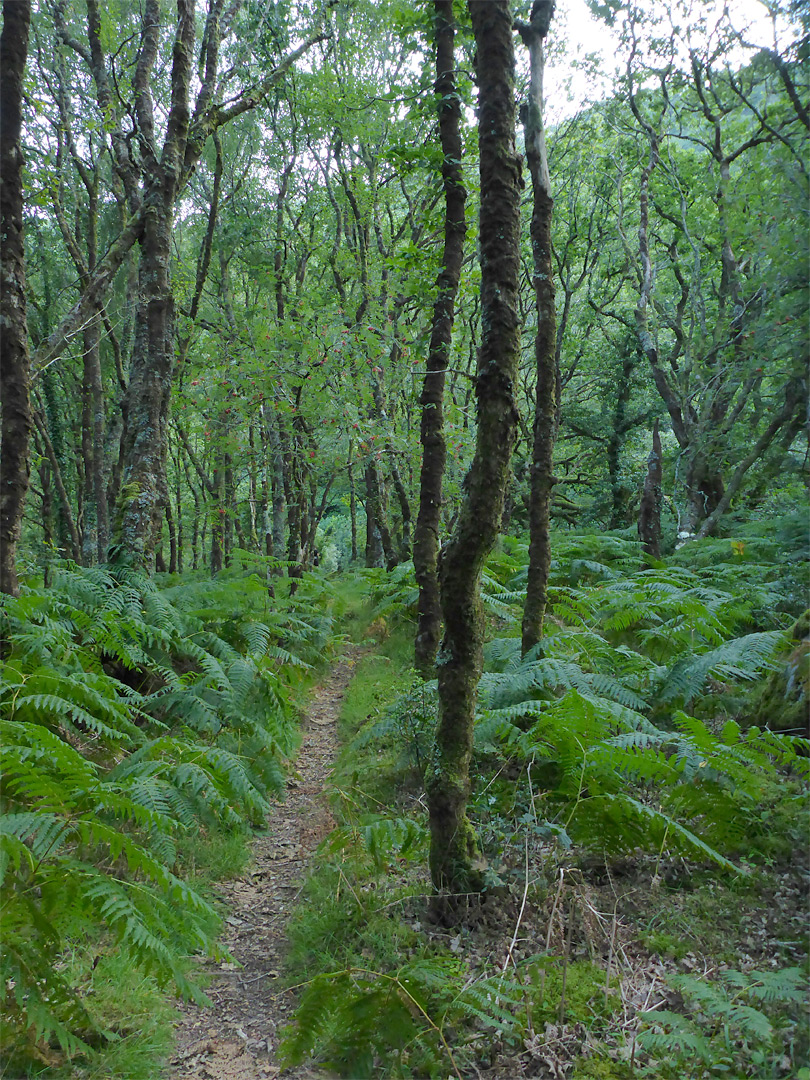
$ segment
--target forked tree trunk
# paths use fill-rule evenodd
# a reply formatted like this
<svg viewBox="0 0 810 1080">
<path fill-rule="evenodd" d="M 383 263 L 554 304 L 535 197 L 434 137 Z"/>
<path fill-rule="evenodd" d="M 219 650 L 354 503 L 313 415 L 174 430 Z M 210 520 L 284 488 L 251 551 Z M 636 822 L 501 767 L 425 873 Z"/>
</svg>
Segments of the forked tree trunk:
<svg viewBox="0 0 810 1080">
<path fill-rule="evenodd" d="M 475 451 L 454 531 L 441 558 L 440 585 L 445 628 L 438 659 L 439 719 L 426 779 L 430 822 L 430 872 L 435 889 L 455 894 L 481 891 L 484 883 L 483 867 L 474 830 L 465 813 L 470 793 L 469 767 L 472 751 L 476 693 L 482 667 L 484 622 L 480 600 L 480 578 L 484 561 L 497 536 L 518 418 L 514 395 L 520 345 L 518 311 L 521 163 L 515 149 L 514 62 L 511 10 L 508 0 L 471 0 L 469 8 L 475 35 L 479 92 L 480 222 L 482 329 L 476 384 L 478 426 Z"/>
<path fill-rule="evenodd" d="M 530 534 L 527 591 L 522 623 L 522 651 L 524 655 L 542 641 L 551 557 L 549 528 L 551 499 L 553 484 L 553 455 L 557 422 L 556 317 L 552 262 L 551 222 L 553 208 L 543 122 L 543 86 L 544 54 L 543 43 L 555 5 L 547 0 L 540 0 L 533 5 L 530 24 L 519 24 L 520 35 L 530 54 L 530 84 L 525 116 L 525 143 L 533 190 L 533 207 L 530 232 L 531 236 L 537 324 L 535 344 L 536 382 L 532 456 L 530 480 L 529 528 Z"/>
<path fill-rule="evenodd" d="M 438 292 L 435 304 L 426 374 L 420 402 L 422 409 L 420 435 L 423 451 L 420 481 L 420 499 L 413 544 L 414 569 L 419 592 L 417 628 L 415 642 L 415 666 L 426 679 L 433 676 L 441 626 L 441 607 L 438 578 L 439 534 L 446 449 L 443 427 L 443 400 L 446 370 L 449 363 L 455 308 L 466 228 L 465 209 L 466 194 L 461 167 L 462 149 L 460 130 L 461 105 L 456 86 L 454 64 L 454 21 L 451 0 L 435 0 L 436 70 L 435 92 L 438 98 L 440 138 L 443 157 L 442 170 L 445 198 L 445 228 L 442 266 L 437 280 Z"/>
<path fill-rule="evenodd" d="M 659 433 L 659 425 L 656 419 L 652 434 L 652 449 L 648 458 L 648 467 L 643 489 L 638 521 L 638 532 L 645 552 L 656 558 L 660 558 L 662 487 L 662 448 Z"/>
<path fill-rule="evenodd" d="M 0 426 L 0 592 L 14 596 L 19 592 L 16 564 L 16 548 L 20 537 L 24 508 L 29 482 L 29 446 L 32 428 L 27 327 L 23 226 L 22 150 L 21 145 L 23 78 L 28 49 L 31 9 L 30 0 L 3 0 L 3 28 L 0 38 L 0 228 L 0 400 L 2 407 Z"/>
<path fill-rule="evenodd" d="M 159 46 L 160 12 L 158 0 L 146 0 L 144 31 L 134 77 L 136 108 L 143 146 L 148 147 L 144 157 L 144 224 L 140 240 L 139 293 L 130 376 L 126 404 L 127 428 L 123 442 L 124 466 L 112 547 L 117 557 L 123 555 L 145 566 L 161 528 L 167 496 L 166 481 L 167 428 L 174 359 L 174 300 L 170 275 L 174 214 L 182 176 L 190 119 L 189 92 L 195 35 L 194 0 L 177 0 L 178 20 L 174 44 L 171 83 L 171 103 L 164 144 L 158 160 L 154 126 L 151 80 Z"/>
</svg>

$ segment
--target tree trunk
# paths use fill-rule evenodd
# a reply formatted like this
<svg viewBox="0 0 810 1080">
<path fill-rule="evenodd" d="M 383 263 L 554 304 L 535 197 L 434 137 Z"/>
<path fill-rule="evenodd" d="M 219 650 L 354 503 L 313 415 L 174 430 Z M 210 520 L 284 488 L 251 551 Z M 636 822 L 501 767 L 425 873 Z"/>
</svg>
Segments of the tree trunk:
<svg viewBox="0 0 810 1080">
<path fill-rule="evenodd" d="M 377 501 L 375 495 L 375 472 L 371 464 L 367 464 L 364 473 L 366 493 L 365 505 L 366 519 L 365 568 L 374 568 L 382 566 L 384 557 L 382 542 L 377 520 Z"/>
<path fill-rule="evenodd" d="M 220 572 L 223 567 L 223 558 L 224 522 L 225 510 L 223 504 L 223 476 L 221 468 L 214 468 L 212 484 L 211 541 L 210 569 L 212 576 Z"/>
<path fill-rule="evenodd" d="M 700 539 L 712 534 L 722 516 L 728 509 L 746 474 L 753 464 L 766 452 L 774 438 L 783 427 L 789 423 L 798 403 L 803 401 L 806 410 L 808 405 L 807 381 L 803 378 L 793 378 L 786 387 L 784 407 L 773 418 L 749 452 L 739 463 L 717 503 L 700 528 L 696 538 Z"/>
<path fill-rule="evenodd" d="M 690 449 L 685 485 L 687 500 L 687 518 L 683 525 L 684 531 L 693 534 L 697 532 L 702 522 L 711 516 L 721 501 L 724 493 L 724 486 L 722 478 L 718 472 L 712 468 L 705 455 L 706 445 L 699 442 Z"/>
<path fill-rule="evenodd" d="M 533 190 L 533 207 L 530 232 L 532 247 L 537 329 L 535 344 L 536 381 L 529 510 L 529 560 L 527 590 L 522 623 L 522 651 L 524 655 L 542 641 L 551 556 L 549 528 L 551 496 L 555 479 L 553 475 L 553 455 L 557 424 L 556 317 L 552 262 L 551 222 L 553 208 L 543 122 L 543 103 L 544 40 L 554 8 L 553 3 L 534 3 L 530 24 L 519 24 L 520 35 L 530 54 L 530 84 L 525 116 L 525 143 Z"/>
<path fill-rule="evenodd" d="M 179 468 L 179 462 L 176 462 L 175 483 L 176 526 L 177 558 L 177 573 L 183 573 L 184 551 L 184 542 L 183 509 L 181 495 L 181 486 Z"/>
<path fill-rule="evenodd" d="M 0 592 L 14 596 L 19 594 L 15 552 L 21 533 L 24 508 L 29 482 L 29 446 L 32 427 L 24 261 L 22 168 L 24 163 L 21 146 L 23 79 L 28 50 L 31 9 L 30 0 L 3 0 L 3 28 L 0 38 L 0 227 L 0 400 L 2 411 L 0 422 Z"/>
<path fill-rule="evenodd" d="M 396 460 L 391 452 L 390 477 L 397 499 L 401 521 L 401 531 L 399 549 L 396 557 L 398 562 L 407 562 L 411 557 L 411 531 L 412 519 L 410 503 Z"/>
<path fill-rule="evenodd" d="M 302 511 L 305 504 L 305 470 L 301 455 L 299 432 L 301 423 L 300 415 L 297 411 L 293 426 L 293 431 L 284 450 L 284 470 L 288 533 L 287 548 L 287 575 L 290 580 L 290 595 L 294 595 L 303 572 L 302 559 L 304 537 L 302 533 Z M 302 388 L 298 387 L 296 399 L 296 408 L 300 407 L 300 396 Z"/>
<path fill-rule="evenodd" d="M 159 161 L 155 145 L 151 77 L 158 50 L 160 11 L 158 0 L 147 0 L 144 13 L 144 30 L 133 82 L 143 155 L 145 220 L 140 240 L 139 293 L 129 385 L 126 397 L 127 428 L 124 440 L 124 463 L 113 544 L 117 557 L 124 554 L 138 564 L 145 566 L 161 529 L 167 495 L 166 484 L 167 429 L 174 358 L 174 301 L 170 273 L 175 206 L 180 186 L 190 120 L 189 92 L 195 35 L 194 0 L 177 0 L 178 18 L 171 77 L 171 102 L 165 140 Z"/>
<path fill-rule="evenodd" d="M 397 564 L 397 557 L 387 520 L 383 481 L 376 463 L 373 458 L 367 463 L 365 471 L 367 526 L 367 536 L 377 533 L 384 557 L 386 566 L 389 571 Z M 367 544 L 366 566 L 378 565 L 376 550 L 370 557 L 368 541 Z"/>
<path fill-rule="evenodd" d="M 638 532 L 645 552 L 657 559 L 660 555 L 662 488 L 662 450 L 657 419 L 652 431 L 652 449 L 648 458 L 648 468 L 644 483 L 638 521 Z"/>
<path fill-rule="evenodd" d="M 168 528 L 170 551 L 170 557 L 168 571 L 171 575 L 178 573 L 178 538 L 170 499 L 167 499 L 165 506 L 166 523 Z"/>
<path fill-rule="evenodd" d="M 82 561 L 84 566 L 91 566 L 96 562 L 98 554 L 98 509 L 96 497 L 95 474 L 93 409 L 94 399 L 92 384 L 94 380 L 94 369 L 100 369 L 100 337 L 98 320 L 93 318 L 83 333 L 82 429 L 83 488 L 82 521 Z"/>
<path fill-rule="evenodd" d="M 59 498 L 61 512 L 59 521 L 61 528 L 64 532 L 64 539 L 60 538 L 60 553 L 68 549 L 69 557 L 77 563 L 81 563 L 81 546 L 80 539 L 73 515 L 68 494 L 65 487 L 59 460 L 49 435 L 45 421 L 38 413 L 33 412 L 33 421 L 36 427 L 42 447 L 51 467 L 52 476 Z"/>
<path fill-rule="evenodd" d="M 449 362 L 457 292 L 463 255 L 463 246 L 466 229 L 465 208 L 466 196 L 461 165 L 462 147 L 460 131 L 461 103 L 456 88 L 454 62 L 454 19 L 451 0 L 435 0 L 436 72 L 435 92 L 439 102 L 439 121 L 445 201 L 445 227 L 442 266 L 437 280 L 438 292 L 435 304 L 426 374 L 420 401 L 422 407 L 420 437 L 423 450 L 420 479 L 420 501 L 413 541 L 414 570 L 419 591 L 417 627 L 415 641 L 415 666 L 426 679 L 433 676 L 441 626 L 441 607 L 438 578 L 439 534 L 446 449 L 443 427 L 443 401 L 446 370 Z"/>
<path fill-rule="evenodd" d="M 54 371 L 46 371 L 42 379 L 42 403 L 39 420 L 36 409 L 33 414 L 33 423 L 38 432 L 52 468 L 54 483 L 59 496 L 56 507 L 56 537 L 57 551 L 60 557 L 68 556 L 79 562 L 79 557 L 72 549 L 74 524 L 71 505 L 64 487 L 62 474 L 66 457 L 64 445 L 64 424 L 65 410 L 60 399 Z"/>
<path fill-rule="evenodd" d="M 440 559 L 440 588 L 445 629 L 438 660 L 439 718 L 426 781 L 430 821 L 430 872 L 435 889 L 457 894 L 480 891 L 485 881 L 475 833 L 465 813 L 470 791 L 469 767 L 472 751 L 476 693 L 482 667 L 484 621 L 480 601 L 480 574 L 497 535 L 518 420 L 514 396 L 520 346 L 518 314 L 521 164 L 515 149 L 514 52 L 509 0 L 474 0 L 469 5 L 477 51 L 481 206 L 480 223 L 482 330 L 476 385 L 478 426 L 475 451 L 455 529 Z"/>
<path fill-rule="evenodd" d="M 631 376 L 636 363 L 632 350 L 626 349 L 622 359 L 621 375 L 617 393 L 611 428 L 607 443 L 606 454 L 611 493 L 611 512 L 608 528 L 612 530 L 623 528 L 627 524 L 628 500 L 628 488 L 621 480 L 621 457 L 629 429 L 627 418 L 627 409 L 631 394 Z"/>
<path fill-rule="evenodd" d="M 358 558 L 357 525 L 357 502 L 354 475 L 353 459 L 354 447 L 353 441 L 350 440 L 349 453 L 349 459 L 347 467 L 350 498 L 350 528 L 351 560 L 353 564 L 357 562 Z"/>
</svg>

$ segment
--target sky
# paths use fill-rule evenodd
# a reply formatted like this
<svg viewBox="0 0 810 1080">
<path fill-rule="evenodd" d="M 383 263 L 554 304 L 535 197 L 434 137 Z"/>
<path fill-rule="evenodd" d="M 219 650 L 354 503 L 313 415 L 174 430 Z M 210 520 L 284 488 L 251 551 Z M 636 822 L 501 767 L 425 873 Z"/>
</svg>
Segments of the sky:
<svg viewBox="0 0 810 1080">
<path fill-rule="evenodd" d="M 609 93 L 619 56 L 618 35 L 592 16 L 585 0 L 557 0 L 557 9 L 551 28 L 545 81 L 547 121 L 553 122 L 576 112 L 590 101 L 597 100 Z M 745 31 L 746 40 L 757 48 L 774 48 L 774 28 L 764 3 L 759 0 L 703 0 L 700 7 L 712 26 L 727 6 L 733 27 Z M 575 62 L 573 68 L 555 63 L 554 40 L 567 42 L 566 54 Z M 587 73 L 580 65 L 588 54 L 600 55 L 601 78 Z M 781 45 L 791 36 L 790 27 L 783 23 L 778 28 Z M 662 0 L 646 0 L 647 4 L 655 4 L 663 15 L 670 7 Z M 740 49 L 740 62 L 744 62 L 744 53 Z"/>
</svg>

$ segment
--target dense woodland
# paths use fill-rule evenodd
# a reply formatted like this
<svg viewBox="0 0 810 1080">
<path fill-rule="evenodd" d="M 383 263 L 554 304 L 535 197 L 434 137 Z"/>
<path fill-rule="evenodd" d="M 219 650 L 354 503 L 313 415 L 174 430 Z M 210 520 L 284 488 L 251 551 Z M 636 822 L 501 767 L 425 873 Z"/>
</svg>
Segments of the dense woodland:
<svg viewBox="0 0 810 1080">
<path fill-rule="evenodd" d="M 337 827 L 320 848 L 289 930 L 289 973 L 299 1007 L 278 1048 L 279 1068 L 313 1060 L 340 1077 L 810 1077 L 806 1018 L 808 731 L 808 172 L 810 11 L 802 0 L 720 5 L 588 0 L 604 54 L 574 48 L 576 9 L 548 0 L 3 0 L 0 39 L 0 637 L 1 1077 L 155 1077 L 169 1067 L 173 992 L 206 1006 L 198 957 L 221 958 L 215 882 L 243 871 L 253 831 L 267 829 L 294 762 L 307 693 L 349 641 L 364 650 L 345 702 L 331 803 Z"/>
</svg>

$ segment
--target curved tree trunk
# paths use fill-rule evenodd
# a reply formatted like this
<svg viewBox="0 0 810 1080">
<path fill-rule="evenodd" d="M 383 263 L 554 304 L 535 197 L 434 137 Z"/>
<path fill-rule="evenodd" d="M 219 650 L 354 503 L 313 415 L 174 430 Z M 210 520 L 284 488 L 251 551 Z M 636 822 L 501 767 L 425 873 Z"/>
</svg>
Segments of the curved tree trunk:
<svg viewBox="0 0 810 1080">
<path fill-rule="evenodd" d="M 3 404 L 0 425 L 0 592 L 15 596 L 19 590 L 16 568 L 16 548 L 20 537 L 24 506 L 29 484 L 29 445 L 32 426 L 27 325 L 23 228 L 22 152 L 21 145 L 23 78 L 28 49 L 31 9 L 30 0 L 3 0 L 3 28 L 0 38 L 0 237 L 0 400 Z"/>
<path fill-rule="evenodd" d="M 557 424 L 556 316 L 552 261 L 551 225 L 553 208 L 543 123 L 543 86 L 544 54 L 543 43 L 554 8 L 552 3 L 534 3 L 530 24 L 519 24 L 520 35 L 530 52 L 530 86 L 525 118 L 525 143 L 533 190 L 531 233 L 537 324 L 535 345 L 536 383 L 530 487 L 529 528 L 530 534 L 527 591 L 522 623 L 522 651 L 524 655 L 542 640 L 551 556 L 549 531 L 551 495 L 554 482 L 553 455 Z"/>
<path fill-rule="evenodd" d="M 465 812 L 470 792 L 469 767 L 472 751 L 476 693 L 482 667 L 484 621 L 480 601 L 480 577 L 484 562 L 497 536 L 518 420 L 514 396 L 520 345 L 518 312 L 521 164 L 515 149 L 514 50 L 509 0 L 474 0 L 469 4 L 477 50 L 481 198 L 480 221 L 482 332 L 476 385 L 478 421 L 476 447 L 456 525 L 441 559 L 440 584 L 445 629 L 438 660 L 439 719 L 426 781 L 430 820 L 430 867 L 433 884 L 439 890 L 457 894 L 481 891 L 484 879 L 476 838 Z"/>
<path fill-rule="evenodd" d="M 423 449 L 420 483 L 420 500 L 413 545 L 414 570 L 419 592 L 417 628 L 415 642 L 415 667 L 426 677 L 433 677 L 441 623 L 441 609 L 437 569 L 439 549 L 439 532 L 446 450 L 443 428 L 443 400 L 446 370 L 449 360 L 457 292 L 461 268 L 466 227 L 465 208 L 466 195 L 461 168 L 462 146 L 460 131 L 461 103 L 456 89 L 454 63 L 454 27 L 452 0 L 435 0 L 435 23 L 437 66 L 435 89 L 439 102 L 440 139 L 443 156 L 442 169 L 445 197 L 445 234 L 442 266 L 438 278 L 438 295 L 435 303 L 426 375 L 420 402 L 422 409 L 420 436 Z"/>
</svg>

